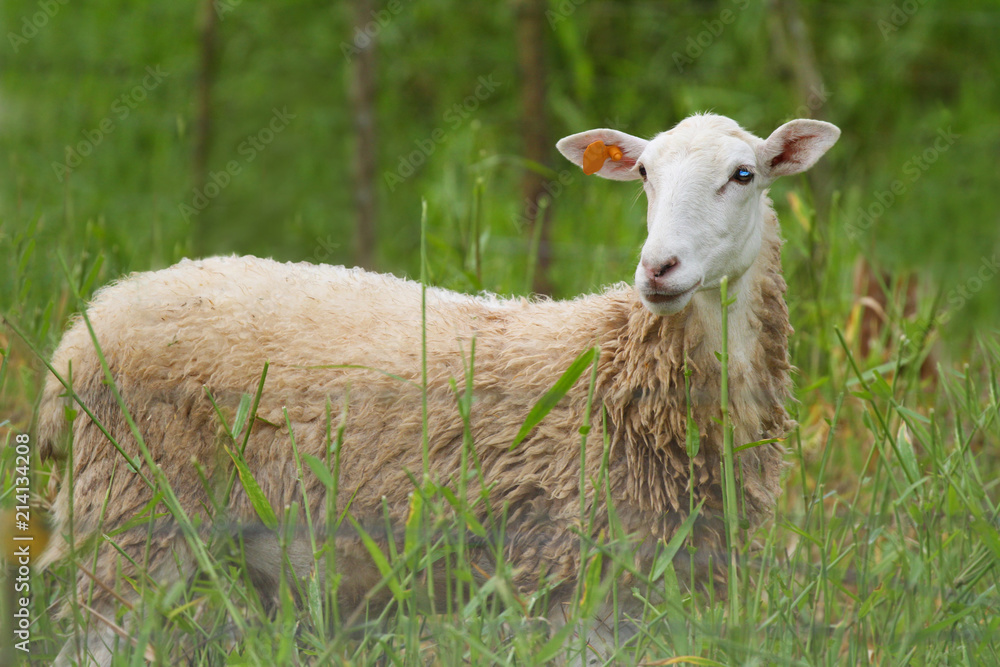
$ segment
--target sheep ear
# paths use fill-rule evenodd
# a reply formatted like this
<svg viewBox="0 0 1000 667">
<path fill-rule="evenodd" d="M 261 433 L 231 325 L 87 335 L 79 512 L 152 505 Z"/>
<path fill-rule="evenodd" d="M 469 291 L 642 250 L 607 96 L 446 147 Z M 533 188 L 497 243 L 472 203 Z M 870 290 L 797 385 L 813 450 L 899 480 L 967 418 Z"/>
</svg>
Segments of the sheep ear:
<svg viewBox="0 0 1000 667">
<path fill-rule="evenodd" d="M 772 181 L 778 177 L 802 172 L 813 166 L 818 160 L 837 140 L 841 133 L 839 128 L 827 122 L 805 119 L 798 119 L 786 123 L 775 130 L 761 146 L 758 150 L 758 160 L 764 176 Z"/>
<path fill-rule="evenodd" d="M 593 173 L 604 178 L 615 180 L 634 180 L 642 178 L 634 166 L 648 143 L 647 141 L 612 129 L 596 129 L 564 137 L 557 144 L 558 150 L 569 160 L 584 169 L 585 173 Z M 599 158 L 594 162 L 594 155 L 599 151 L 603 151 L 606 146 L 611 156 L 603 159 L 603 166 Z M 620 159 L 614 159 L 617 154 L 615 147 L 622 153 Z M 585 159 L 589 147 L 591 151 Z"/>
</svg>

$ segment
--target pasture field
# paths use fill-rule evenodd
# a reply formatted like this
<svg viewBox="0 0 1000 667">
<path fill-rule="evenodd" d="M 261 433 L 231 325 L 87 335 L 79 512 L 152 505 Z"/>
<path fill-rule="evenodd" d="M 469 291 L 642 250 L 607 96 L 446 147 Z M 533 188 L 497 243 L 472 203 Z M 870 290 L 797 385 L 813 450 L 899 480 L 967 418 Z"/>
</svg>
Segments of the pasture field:
<svg viewBox="0 0 1000 667">
<path fill-rule="evenodd" d="M 679 3 L 673 16 L 642 2 L 547 3 L 552 137 L 606 125 L 646 137 L 706 108 L 733 117 L 761 136 L 792 116 L 818 116 L 837 124 L 845 134 L 812 173 L 778 182 L 771 193 L 782 227 L 795 389 L 789 409 L 799 426 L 786 438 L 788 470 L 775 518 L 746 539 L 731 600 L 680 581 L 666 556 L 639 578 L 657 589 L 639 621 L 640 633 L 612 658 L 624 665 L 1000 665 L 1000 307 L 997 166 L 1000 53 L 992 46 L 1000 15 L 990 1 L 946 8 L 906 3 Z M 25 42 L 8 43 L 0 91 L 0 508 L 18 505 L 17 443 L 34 438 L 34 420 L 47 360 L 72 316 L 95 290 L 128 272 L 163 268 L 187 256 L 238 252 L 333 264 L 354 262 L 351 119 L 345 108 L 352 59 L 340 47 L 357 25 L 347 10 L 303 1 L 269 9 L 247 3 L 225 3 L 207 180 L 194 187 L 191 173 L 198 65 L 195 3 L 152 2 L 146 15 L 117 0 L 101 0 L 88 10 L 60 3 L 30 38 L 21 19 L 42 11 L 35 2 L 4 3 L 0 15 Z M 631 279 L 645 231 L 645 205 L 635 185 L 589 179 L 555 155 L 543 166 L 521 157 L 516 59 L 503 38 L 515 25 L 503 6 L 457 14 L 449 0 L 385 5 L 391 19 L 378 29 L 383 58 L 379 91 L 378 224 L 374 267 L 460 291 L 530 295 L 541 271 L 555 299 Z M 601 567 L 624 568 L 628 537 L 614 532 L 586 549 L 579 596 L 567 609 L 568 631 L 552 633 L 542 620 L 547 592 L 518 593 L 503 559 L 482 585 L 461 557 L 473 509 L 442 481 L 417 481 L 403 552 L 382 554 L 382 584 L 393 596 L 387 609 L 338 610 L 334 593 L 341 577 L 318 536 L 319 562 L 333 574 L 329 584 L 289 581 L 278 609 L 266 610 L 240 568 L 239 548 L 221 537 L 191 544 L 206 557 L 191 580 L 168 588 L 144 576 L 125 583 L 141 591 L 142 622 L 127 633 L 114 664 L 271 665 L 529 665 L 576 658 L 587 650 L 576 631 L 592 623 L 597 598 L 625 593 L 599 576 Z M 82 618 L 87 600 L 72 600 L 67 616 L 56 617 L 87 557 L 83 549 L 75 560 L 30 573 L 30 653 L 12 648 L 14 596 L 4 597 L 0 664 L 48 664 Z M 804 87 L 794 58 L 758 45 L 790 5 L 808 29 L 823 89 Z M 31 522 L 43 526 L 60 466 L 33 458 Z M 534 234 L 520 180 L 531 170 L 544 174 L 548 237 Z M 429 600 L 426 569 L 444 561 L 465 592 Z M 707 29 L 713 40 L 695 56 L 685 45 Z M 476 399 L 456 377 L 456 411 Z M 621 44 L 599 29 L 606 24 L 632 40 Z M 639 56 L 658 59 L 663 68 L 641 69 Z M 335 410 L 329 423 L 333 450 L 338 438 Z M 9 565 L 3 587 L 13 586 L 18 573 Z M 679 65 L 663 34 L 677 38 Z M 231 416 L 230 427 L 245 424 L 246 412 Z M 329 533 L 351 520 L 337 515 Z M 358 628 L 336 631 L 348 617 Z"/>
</svg>

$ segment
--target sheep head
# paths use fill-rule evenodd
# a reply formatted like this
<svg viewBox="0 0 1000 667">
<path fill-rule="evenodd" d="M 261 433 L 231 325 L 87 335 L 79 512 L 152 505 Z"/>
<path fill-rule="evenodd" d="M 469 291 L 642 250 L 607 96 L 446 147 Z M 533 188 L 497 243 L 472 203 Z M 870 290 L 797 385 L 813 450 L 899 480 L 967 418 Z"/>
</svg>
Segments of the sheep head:
<svg viewBox="0 0 1000 667">
<path fill-rule="evenodd" d="M 556 144 L 561 153 L 586 171 L 611 180 L 641 180 L 647 199 L 647 234 L 635 275 L 635 284 L 644 305 L 654 315 L 668 315 L 682 310 L 698 290 L 718 288 L 723 275 L 735 280 L 749 269 L 760 251 L 763 225 L 768 206 L 767 190 L 776 177 L 803 172 L 812 166 L 837 140 L 841 131 L 830 123 L 805 119 L 793 120 L 779 127 L 765 141 L 742 129 L 735 121 L 719 115 L 706 114 L 688 117 L 673 128 L 647 141 L 612 129 L 597 129 L 565 137 Z M 602 163 L 593 161 L 597 141 L 607 156 Z"/>
</svg>

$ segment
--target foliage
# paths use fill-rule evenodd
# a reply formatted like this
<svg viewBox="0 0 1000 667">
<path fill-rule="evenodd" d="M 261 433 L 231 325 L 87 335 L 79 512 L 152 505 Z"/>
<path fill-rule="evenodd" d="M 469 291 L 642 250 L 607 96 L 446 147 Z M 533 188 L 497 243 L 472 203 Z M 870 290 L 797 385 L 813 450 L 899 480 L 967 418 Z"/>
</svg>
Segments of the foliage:
<svg viewBox="0 0 1000 667">
<path fill-rule="evenodd" d="M 955 3 L 704 0 L 673 3 L 551 0 L 546 17 L 547 100 L 552 137 L 604 125 L 647 137 L 695 111 L 712 109 L 763 135 L 793 116 L 819 116 L 843 128 L 843 137 L 810 175 L 776 185 L 772 193 L 783 227 L 796 367 L 798 430 L 787 440 L 792 466 L 776 520 L 755 536 L 760 550 L 741 553 L 738 618 L 703 592 L 681 594 L 672 566 L 661 565 L 666 603 L 651 603 L 633 651 L 652 664 L 682 655 L 724 664 L 986 664 L 998 662 L 996 490 L 1000 364 L 997 171 L 1000 52 L 993 47 L 1000 11 L 991 0 Z M 420 200 L 427 199 L 428 282 L 465 291 L 527 292 L 537 256 L 519 186 L 523 174 L 512 3 L 385 2 L 388 19 L 359 26 L 349 6 L 317 2 L 253 3 L 220 0 L 219 44 L 208 168 L 218 192 L 191 190 L 201 5 L 189 2 L 59 4 L 24 0 L 0 5 L 6 36 L 0 82 L 0 314 L 22 328 L 33 345 L 50 352 L 76 307 L 74 288 L 86 295 L 125 272 L 165 267 L 185 255 L 234 252 L 350 265 L 353 255 L 352 170 L 355 146 L 348 103 L 351 41 L 371 24 L 378 27 L 378 268 L 412 276 L 420 272 Z M 147 619 L 134 635 L 164 662 L 178 649 L 195 664 L 459 663 L 529 664 L 580 646 L 576 639 L 553 642 L 536 621 L 545 600 L 517 594 L 502 563 L 481 587 L 455 554 L 465 547 L 433 537 L 464 533 L 471 515 L 449 487 L 426 480 L 416 486 L 414 521 L 452 531 L 409 526 L 406 549 L 378 559 L 394 603 L 359 635 L 331 632 L 332 595 L 307 581 L 301 609 L 288 604 L 269 616 L 239 573 L 220 556 L 235 545 L 203 545 L 213 564 L 191 586 L 166 589 L 145 581 Z M 586 179 L 553 151 L 546 167 L 551 198 L 550 281 L 558 298 L 630 278 L 644 231 L 644 208 L 632 186 Z M 11 328 L 0 328 L 0 442 L 29 429 L 44 366 Z M 74 571 L 64 564 L 36 577 L 34 661 L 55 653 L 71 623 L 45 613 L 67 590 Z M 884 328 L 866 356 L 860 354 L 861 314 L 872 306 L 852 286 L 861 259 L 888 273 Z M 416 601 L 426 566 L 448 558 L 471 592 L 426 615 Z M 591 589 L 602 560 L 621 565 L 621 541 L 610 535 L 607 543 L 587 545 Z M 0 449 L 1 503 L 10 504 L 11 447 Z M 50 465 L 43 464 L 34 488 L 44 498 Z M 919 275 L 915 299 L 905 296 L 909 273 Z M 201 196 L 208 202 L 197 215 L 184 214 Z M 232 640 L 232 624 L 248 628 L 240 643 Z"/>
</svg>

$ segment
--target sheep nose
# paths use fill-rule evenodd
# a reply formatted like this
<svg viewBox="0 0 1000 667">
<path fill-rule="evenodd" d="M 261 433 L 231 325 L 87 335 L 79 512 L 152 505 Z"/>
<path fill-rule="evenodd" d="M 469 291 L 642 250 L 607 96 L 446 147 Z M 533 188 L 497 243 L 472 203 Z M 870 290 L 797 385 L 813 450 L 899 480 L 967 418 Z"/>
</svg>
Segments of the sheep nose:
<svg viewBox="0 0 1000 667">
<path fill-rule="evenodd" d="M 642 259 L 641 264 L 648 278 L 651 282 L 655 282 L 666 277 L 671 272 L 675 270 L 679 265 L 679 260 L 676 256 L 672 256 L 665 262 L 650 262 L 646 259 Z"/>
</svg>

